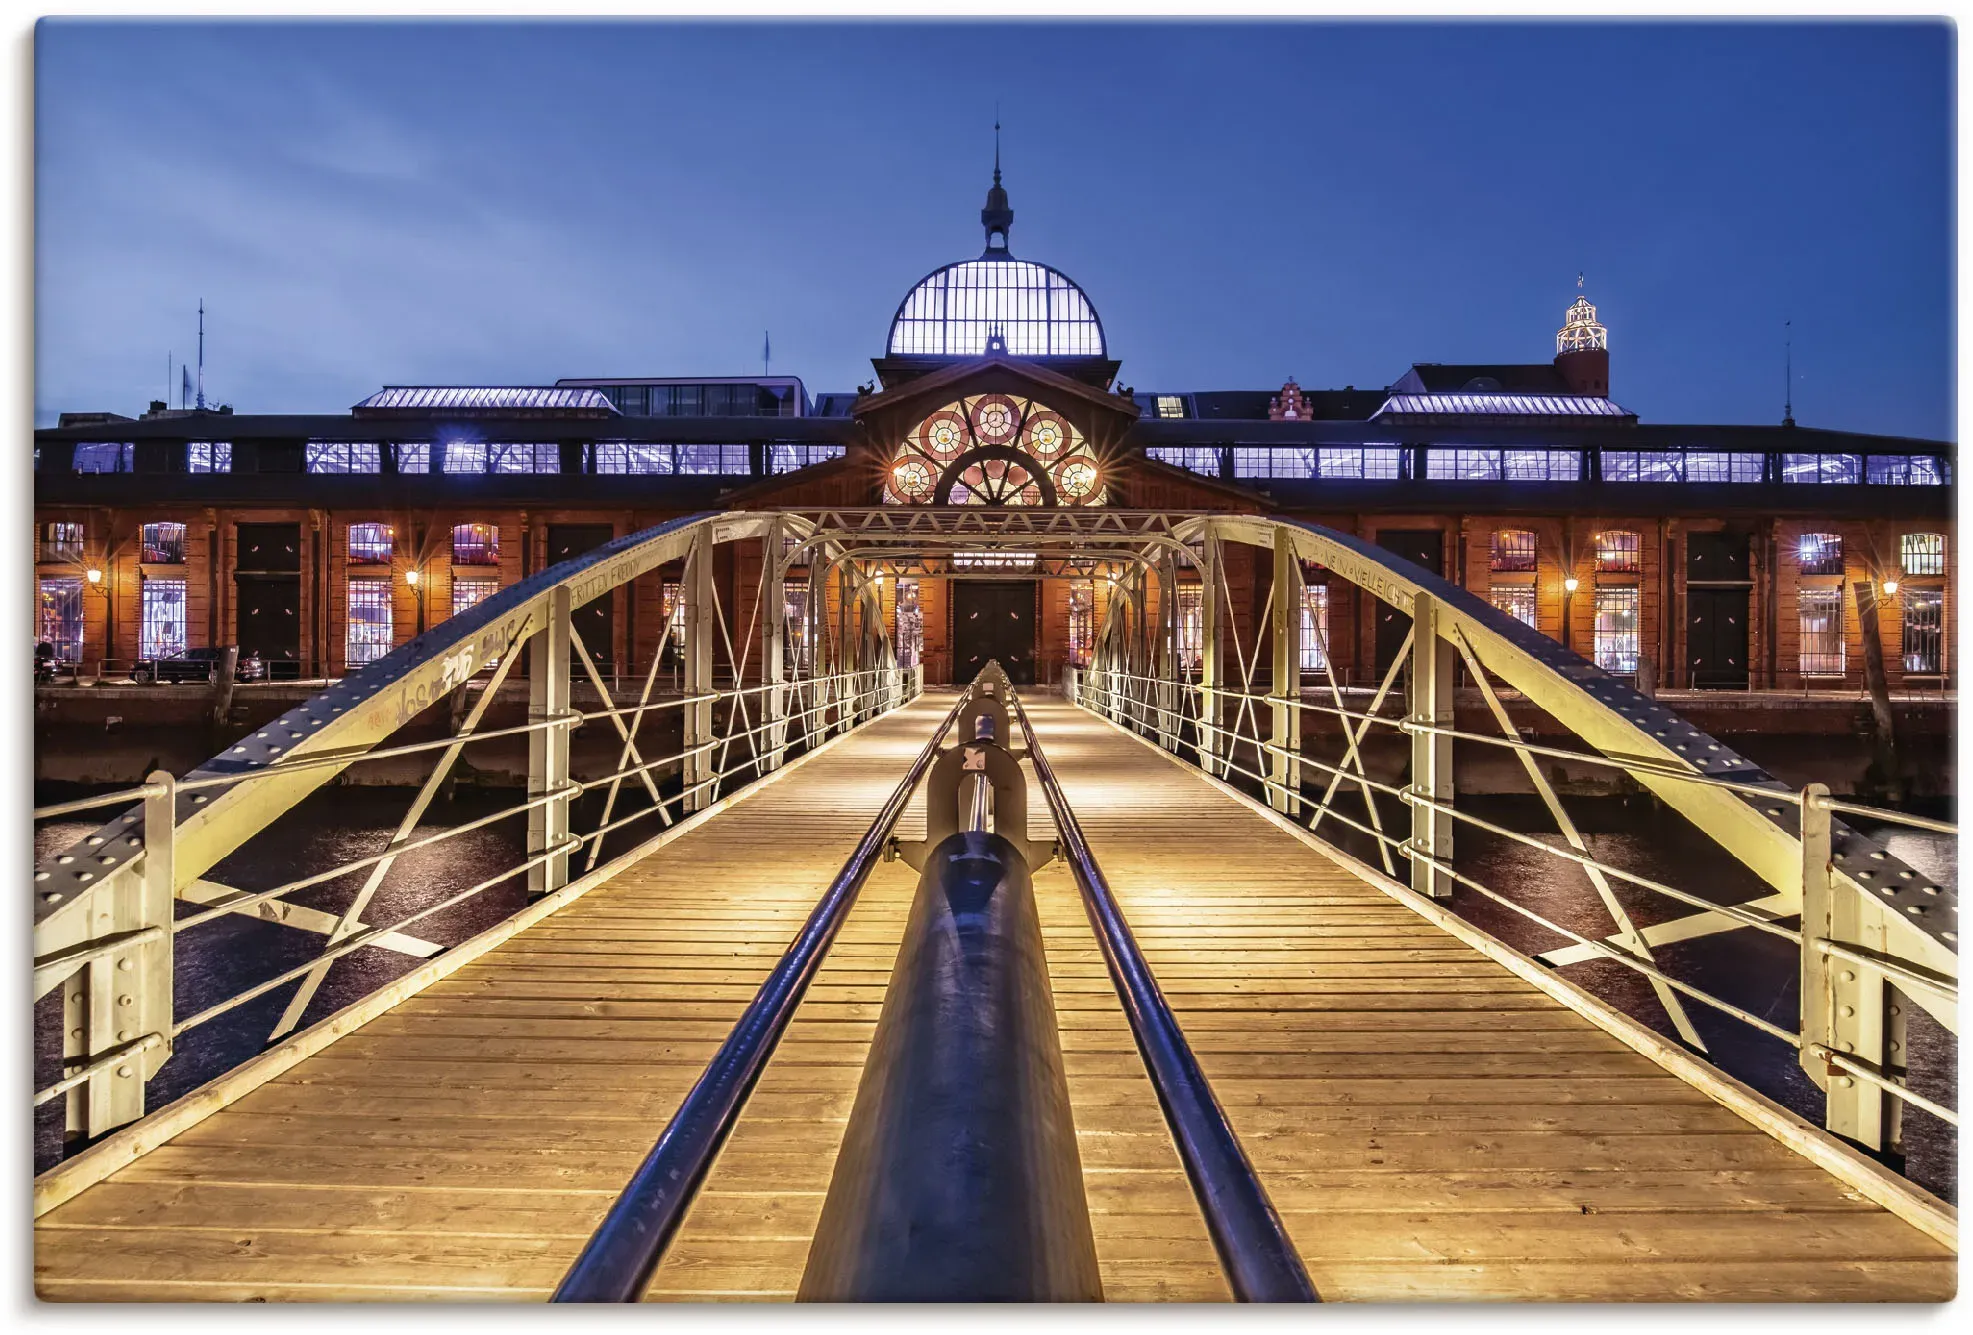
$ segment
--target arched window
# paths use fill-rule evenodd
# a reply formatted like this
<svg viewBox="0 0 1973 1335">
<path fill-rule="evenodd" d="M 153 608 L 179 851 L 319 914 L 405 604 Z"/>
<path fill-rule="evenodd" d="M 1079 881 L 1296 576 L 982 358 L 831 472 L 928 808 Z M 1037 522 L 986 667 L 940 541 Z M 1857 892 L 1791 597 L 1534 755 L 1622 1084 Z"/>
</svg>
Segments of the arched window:
<svg viewBox="0 0 1973 1335">
<path fill-rule="evenodd" d="M 1841 535 L 1828 533 L 1804 533 L 1798 541 L 1799 572 L 1806 575 L 1840 575 L 1844 573 L 1843 541 Z"/>
<path fill-rule="evenodd" d="M 452 560 L 455 565 L 499 565 L 499 534 L 496 526 L 483 523 L 467 523 L 454 526 L 452 530 Z"/>
<path fill-rule="evenodd" d="M 1108 496 L 1102 472 L 1078 430 L 1067 419 L 1042 404 L 1017 396 L 996 393 L 973 396 L 946 405 L 914 426 L 894 453 L 882 496 L 885 504 L 969 504 L 1003 506 L 1079 506 L 1104 504 Z"/>
<path fill-rule="evenodd" d="M 355 523 L 348 527 L 348 558 L 351 563 L 377 563 L 391 561 L 393 554 L 393 530 L 387 525 L 379 523 Z"/>
<path fill-rule="evenodd" d="M 1489 548 L 1489 570 L 1496 572 L 1532 572 L 1537 569 L 1536 534 L 1531 530 L 1505 529 L 1491 533 Z"/>
<path fill-rule="evenodd" d="M 1597 534 L 1595 538 L 1596 570 L 1600 573 L 1637 573 L 1640 569 L 1641 537 L 1636 531 L 1608 530 Z"/>
</svg>

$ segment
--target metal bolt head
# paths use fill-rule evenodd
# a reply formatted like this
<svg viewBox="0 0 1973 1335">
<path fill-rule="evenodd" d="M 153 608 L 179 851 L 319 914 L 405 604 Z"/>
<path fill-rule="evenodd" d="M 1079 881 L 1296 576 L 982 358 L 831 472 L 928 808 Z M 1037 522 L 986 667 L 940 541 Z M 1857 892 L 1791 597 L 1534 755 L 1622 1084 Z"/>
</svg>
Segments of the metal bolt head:
<svg viewBox="0 0 1973 1335">
<path fill-rule="evenodd" d="M 1853 1085 L 1853 1080 L 1847 1076 L 1836 1076 L 1833 1081 L 1836 1086 L 1847 1089 Z"/>
<path fill-rule="evenodd" d="M 134 997 L 129 994 L 123 994 L 118 997 L 117 1002 L 118 1006 L 127 1007 L 134 1005 Z"/>
<path fill-rule="evenodd" d="M 132 1068 L 127 1065 L 121 1065 L 116 1068 L 116 1076 L 127 1078 L 131 1076 L 132 1072 Z"/>
<path fill-rule="evenodd" d="M 132 970 L 134 966 L 132 959 L 128 957 L 124 957 L 118 961 L 117 966 L 119 971 L 127 972 Z"/>
<path fill-rule="evenodd" d="M 1840 1008 L 1840 1014 L 1844 1017 L 1852 1017 L 1855 1013 L 1854 1007 L 1846 1005 Z"/>
<path fill-rule="evenodd" d="M 1842 970 L 1839 975 L 1840 981 L 1847 983 L 1856 981 L 1856 974 L 1851 970 Z"/>
</svg>

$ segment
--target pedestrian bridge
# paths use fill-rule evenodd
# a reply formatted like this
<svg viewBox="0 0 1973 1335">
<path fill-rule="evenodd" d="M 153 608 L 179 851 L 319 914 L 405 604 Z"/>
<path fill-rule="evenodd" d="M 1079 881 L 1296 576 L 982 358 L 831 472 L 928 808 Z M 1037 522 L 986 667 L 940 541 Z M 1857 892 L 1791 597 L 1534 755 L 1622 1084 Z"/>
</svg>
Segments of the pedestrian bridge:
<svg viewBox="0 0 1973 1335">
<path fill-rule="evenodd" d="M 1902 1020 L 1915 1003 L 1953 1027 L 1952 930 L 1922 935 L 1868 897 L 1879 877 L 1926 882 L 1835 819 L 1848 804 L 1784 789 L 1709 739 L 1621 747 L 1584 713 L 1585 744 L 1719 839 L 1724 856 L 1793 886 L 1739 902 L 1600 864 L 1532 763 L 1556 827 L 1543 839 L 1608 915 L 1594 931 L 1542 919 L 1569 947 L 1535 958 L 1458 912 L 1451 745 L 1538 746 L 1452 727 L 1454 653 L 1479 683 L 1528 675 L 1526 643 L 1395 559 L 1382 597 L 1403 599 L 1425 651 L 1366 709 L 1252 680 L 1266 645 L 1189 679 L 1157 651 L 1155 618 L 1106 625 L 1094 666 L 1048 691 L 987 674 L 967 692 L 926 691 L 866 624 L 861 588 L 846 585 L 830 672 L 785 673 L 774 625 L 751 672 L 709 590 L 714 521 L 773 550 L 782 536 L 721 517 L 674 526 L 540 576 L 355 676 L 199 772 L 152 776 L 134 810 L 37 870 L 37 992 L 62 1006 L 63 1070 L 36 1101 L 60 1104 L 80 1148 L 36 1178 L 36 1292 L 58 1301 L 743 1300 L 879 1296 L 884 1209 L 1030 1224 L 1048 1256 L 986 1251 L 957 1261 L 1034 1283 L 1014 1296 L 1140 1300 L 1944 1300 L 1955 1293 L 1956 1211 L 1895 1169 L 1904 1106 L 1956 1124 L 1954 1113 L 1905 1079 Z M 531 746 L 527 853 L 490 881 L 378 920 L 392 866 L 433 836 L 415 830 L 486 707 L 530 635 Z M 391 749 L 431 754 L 434 776 L 382 852 L 266 889 L 230 889 L 205 874 L 336 772 Z M 679 695 L 618 705 L 570 628 L 570 610 L 658 550 L 688 552 L 688 679 Z M 1021 926 L 925 916 L 949 840 L 1004 844 L 1001 898 L 1031 889 L 1040 987 L 966 982 L 982 951 L 1020 954 Z M 319 958 L 272 961 L 235 1001 L 188 985 L 188 952 L 343 877 Z M 1793 942 L 1807 1000 L 1792 1030 L 1682 977 L 1665 945 L 1706 933 Z M 528 881 L 518 907 L 318 1018 L 309 1006 L 333 964 L 494 884 Z M 1036 1200 L 990 1200 L 949 1145 L 950 1181 L 903 1171 L 893 1131 L 931 1116 L 963 1129 L 1034 1127 L 1011 1161 Z M 1003 1006 L 1022 1019 L 1004 1079 L 959 1081 L 897 1032 Z M 1771 1029 L 1827 1095 L 1819 1120 L 1754 1090 L 1704 1040 L 1722 1025 Z M 287 999 L 266 1046 L 156 1107 L 144 1090 L 218 1020 Z M 441 741 L 384 744 L 416 711 L 496 656 L 461 644 L 498 647 L 494 681 Z M 1622 963 L 1669 1002 L 1653 1025 L 1579 982 L 1581 960 Z M 1538 667 L 1665 738 L 1646 702 L 1571 658 Z M 1786 808 L 1794 867 L 1733 832 L 1726 804 Z M 568 733 L 602 718 L 622 745 L 617 769 L 584 781 L 569 769 Z M 1414 749 L 1407 783 L 1387 785 L 1357 754 L 1370 727 L 1401 728 Z M 678 753 L 647 760 L 638 727 L 667 703 L 685 719 Z M 1326 710 L 1342 717 L 1342 759 L 1311 755 L 1292 724 Z M 1380 840 L 1372 863 L 1326 840 L 1324 819 Z M 636 818 L 658 828 L 606 857 L 604 834 Z M 568 693 L 584 663 L 605 707 L 585 714 Z M 1636 910 L 1647 890 L 1700 909 L 1681 917 Z M 844 564 L 870 543 L 817 522 Z M 1050 1140 L 1049 1088 L 1071 1113 Z M 1295 649 L 1278 617 L 1272 651 Z"/>
</svg>

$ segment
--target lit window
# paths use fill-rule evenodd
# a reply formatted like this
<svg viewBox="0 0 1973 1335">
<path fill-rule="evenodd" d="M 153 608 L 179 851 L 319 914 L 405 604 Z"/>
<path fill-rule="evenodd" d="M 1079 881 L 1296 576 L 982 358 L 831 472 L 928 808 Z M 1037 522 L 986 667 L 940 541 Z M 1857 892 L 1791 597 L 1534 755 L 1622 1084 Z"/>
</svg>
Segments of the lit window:
<svg viewBox="0 0 1973 1335">
<path fill-rule="evenodd" d="M 1600 573 L 1636 573 L 1641 569 L 1640 560 L 1641 539 L 1639 534 L 1633 531 L 1614 530 L 1597 533 L 1595 537 L 1595 568 Z"/>
<path fill-rule="evenodd" d="M 348 560 L 353 563 L 387 562 L 393 558 L 394 534 L 391 527 L 380 523 L 350 524 L 348 531 Z"/>
<path fill-rule="evenodd" d="M 1907 575 L 1945 575 L 1945 535 L 1932 533 L 1902 534 L 1901 541 L 1901 567 Z"/>
<path fill-rule="evenodd" d="M 393 448 L 398 473 L 423 474 L 430 472 L 430 460 L 431 446 L 426 442 L 396 444 Z"/>
<path fill-rule="evenodd" d="M 1493 481 L 1574 481 L 1580 478 L 1580 455 L 1573 451 L 1531 449 L 1446 448 L 1427 450 L 1427 478 L 1439 480 Z"/>
<path fill-rule="evenodd" d="M 1799 571 L 1806 575 L 1840 575 L 1844 573 L 1843 541 L 1840 535 L 1825 533 L 1802 534 L 1798 542 Z"/>
<path fill-rule="evenodd" d="M 392 588 L 388 578 L 353 578 L 348 581 L 348 607 L 345 660 L 348 666 L 354 668 L 374 661 L 390 651 L 393 635 Z"/>
<path fill-rule="evenodd" d="M 1197 585 L 1180 585 L 1177 590 L 1176 649 L 1181 670 L 1198 670 L 1201 665 L 1203 638 L 1203 615 L 1202 588 Z"/>
<path fill-rule="evenodd" d="M 1148 458 L 1196 473 L 1211 476 L 1219 476 L 1221 471 L 1220 457 L 1221 451 L 1215 447 L 1185 447 L 1153 446 L 1146 449 L 1145 453 Z"/>
<path fill-rule="evenodd" d="M 1157 395 L 1156 400 L 1157 416 L 1166 419 L 1183 419 L 1186 415 L 1183 400 L 1177 395 Z"/>
<path fill-rule="evenodd" d="M 1765 473 L 1765 459 L 1762 454 L 1750 452 L 1690 452 L 1685 455 L 1685 480 L 1694 483 L 1723 483 L 1746 484 L 1763 482 Z"/>
<path fill-rule="evenodd" d="M 664 635 L 674 651 L 682 653 L 685 646 L 686 630 L 682 583 L 665 581 L 661 586 L 661 612 L 665 627 Z"/>
<path fill-rule="evenodd" d="M 1491 534 L 1489 544 L 1489 570 L 1497 572 L 1534 572 L 1537 568 L 1536 533 L 1528 530 L 1498 530 Z"/>
<path fill-rule="evenodd" d="M 452 615 L 456 616 L 477 605 L 498 592 L 500 586 L 498 580 L 481 578 L 456 578 L 452 581 L 451 598 Z"/>
<path fill-rule="evenodd" d="M 84 526 L 77 522 L 55 522 L 42 525 L 38 558 L 42 561 L 61 561 L 78 562 L 83 560 Z"/>
<path fill-rule="evenodd" d="M 1783 455 L 1782 480 L 1789 483 L 1855 484 L 1862 481 L 1862 456 L 1858 454 L 1821 454 L 1792 453 Z"/>
<path fill-rule="evenodd" d="M 185 560 L 186 525 L 182 523 L 162 522 L 143 525 L 141 531 L 141 560 L 147 564 L 182 564 Z"/>
<path fill-rule="evenodd" d="M 488 471 L 501 474 L 554 474 L 560 472 L 560 446 L 554 443 L 500 443 L 487 446 Z"/>
<path fill-rule="evenodd" d="M 1305 671 L 1321 671 L 1327 669 L 1330 661 L 1328 651 L 1329 621 L 1329 589 L 1327 583 L 1305 584 L 1302 590 L 1300 668 Z"/>
<path fill-rule="evenodd" d="M 1798 590 L 1799 635 L 1799 670 L 1804 676 L 1842 676 L 1846 670 L 1846 648 L 1843 626 L 1842 592 L 1840 587 Z"/>
<path fill-rule="evenodd" d="M 1867 458 L 1866 478 L 1869 483 L 1895 485 L 1946 485 L 1950 479 L 1950 468 L 1946 460 L 1931 455 L 1903 456 L 1872 455 Z"/>
<path fill-rule="evenodd" d="M 898 579 L 896 583 L 894 614 L 894 645 L 898 667 L 906 668 L 917 667 L 922 660 L 923 640 L 923 624 L 919 582 L 915 579 Z"/>
<path fill-rule="evenodd" d="M 470 474 L 483 473 L 487 470 L 488 448 L 484 442 L 455 440 L 444 444 L 442 454 L 444 472 L 448 474 Z"/>
<path fill-rule="evenodd" d="M 786 473 L 844 456 L 846 447 L 838 445 L 805 445 L 776 443 L 769 446 L 769 472 L 774 473 Z"/>
<path fill-rule="evenodd" d="M 1095 609 L 1094 584 L 1092 580 L 1074 580 L 1069 583 L 1068 600 L 1068 659 L 1071 666 L 1086 667 L 1090 664 L 1093 650 Z"/>
<path fill-rule="evenodd" d="M 626 475 L 670 475 L 675 471 L 671 445 L 624 442 L 598 442 L 594 448 L 594 469 L 597 474 Z"/>
<path fill-rule="evenodd" d="M 74 446 L 73 466 L 75 473 L 126 473 L 134 471 L 134 443 L 107 443 L 85 442 Z"/>
<path fill-rule="evenodd" d="M 51 644 L 59 662 L 80 662 L 83 640 L 83 579 L 76 576 L 42 578 L 38 583 L 37 618 L 37 639 Z"/>
<path fill-rule="evenodd" d="M 1361 447 L 1322 447 L 1318 452 L 1317 471 L 1322 478 L 1356 479 L 1397 479 L 1400 475 L 1402 452 L 1401 447 L 1376 445 Z"/>
<path fill-rule="evenodd" d="M 807 587 L 791 585 L 784 589 L 784 623 L 785 627 L 784 672 L 790 675 L 800 675 L 808 670 L 808 619 L 809 591 Z"/>
<path fill-rule="evenodd" d="M 1040 264 L 997 257 L 951 264 L 929 275 L 906 297 L 892 325 L 887 351 L 894 356 L 976 357 L 985 354 L 990 337 L 1000 340 L 1011 357 L 1104 356 L 1104 342 L 1096 314 L 1082 291 L 1060 272 Z"/>
<path fill-rule="evenodd" d="M 1493 586 L 1488 592 L 1491 606 L 1530 627 L 1536 626 L 1536 589 L 1531 585 Z"/>
<path fill-rule="evenodd" d="M 1314 476 L 1316 469 L 1316 450 L 1309 448 L 1285 447 L 1235 447 L 1233 451 L 1234 476 L 1248 478 L 1306 479 Z"/>
<path fill-rule="evenodd" d="M 1593 652 L 1596 665 L 1606 671 L 1617 674 L 1632 674 L 1637 671 L 1639 650 L 1638 623 L 1639 590 L 1634 586 L 1601 587 L 1597 590 Z"/>
<path fill-rule="evenodd" d="M 1903 665 L 1905 673 L 1916 675 L 1935 675 L 1943 672 L 1943 613 L 1944 591 L 1940 589 L 1908 589 L 1903 596 Z"/>
<path fill-rule="evenodd" d="M 1656 451 L 1606 451 L 1601 454 L 1603 481 L 1614 482 L 1760 483 L 1764 475 L 1764 455 L 1752 452 Z"/>
<path fill-rule="evenodd" d="M 190 442 L 187 446 L 187 472 L 192 473 L 231 473 L 232 447 L 231 442 Z"/>
<path fill-rule="evenodd" d="M 677 446 L 677 472 L 682 475 L 745 475 L 751 472 L 748 447 L 744 444 L 688 444 Z"/>
<path fill-rule="evenodd" d="M 139 648 L 140 657 L 147 660 L 162 658 L 181 653 L 186 649 L 186 581 L 182 579 L 146 579 L 141 583 L 141 614 Z"/>
<path fill-rule="evenodd" d="M 381 445 L 371 442 L 311 442 L 304 444 L 306 471 L 312 474 L 375 474 L 381 472 Z M 423 471 L 422 467 L 416 470 L 402 469 L 400 471 Z"/>
<path fill-rule="evenodd" d="M 453 526 L 451 539 L 452 561 L 454 565 L 497 565 L 499 561 L 499 537 L 497 526 L 483 523 L 468 523 Z"/>
</svg>

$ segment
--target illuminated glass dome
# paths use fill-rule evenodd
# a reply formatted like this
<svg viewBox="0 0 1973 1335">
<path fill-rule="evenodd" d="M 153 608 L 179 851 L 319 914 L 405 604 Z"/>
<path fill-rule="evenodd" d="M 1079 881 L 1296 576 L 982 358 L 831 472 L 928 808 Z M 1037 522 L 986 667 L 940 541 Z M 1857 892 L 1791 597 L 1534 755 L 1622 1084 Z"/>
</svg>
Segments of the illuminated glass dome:
<svg viewBox="0 0 1973 1335">
<path fill-rule="evenodd" d="M 981 215 L 988 243 L 981 258 L 946 265 L 921 280 L 900 304 L 890 330 L 887 351 L 890 356 L 966 358 L 997 351 L 1024 358 L 1099 358 L 1107 356 L 1101 325 L 1092 304 L 1080 288 L 1063 273 L 1047 265 L 1013 259 L 1006 246 L 1013 213 L 1001 184 L 997 148 L 994 182 Z"/>
</svg>

